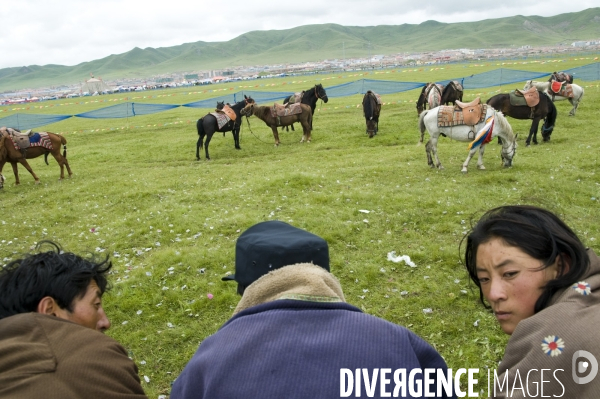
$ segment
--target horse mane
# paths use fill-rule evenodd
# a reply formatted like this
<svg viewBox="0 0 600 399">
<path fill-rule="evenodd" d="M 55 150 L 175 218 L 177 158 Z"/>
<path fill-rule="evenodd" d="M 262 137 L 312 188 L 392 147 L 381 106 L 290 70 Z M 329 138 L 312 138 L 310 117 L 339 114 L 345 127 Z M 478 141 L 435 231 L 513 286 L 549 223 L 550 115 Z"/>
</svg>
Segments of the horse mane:
<svg viewBox="0 0 600 399">
<path fill-rule="evenodd" d="M 507 138 L 510 142 L 514 142 L 515 140 L 515 136 L 513 130 L 511 126 L 502 112 L 494 109 L 495 117 L 495 123 L 497 123 L 502 130 L 506 132 L 507 136 Z"/>
</svg>

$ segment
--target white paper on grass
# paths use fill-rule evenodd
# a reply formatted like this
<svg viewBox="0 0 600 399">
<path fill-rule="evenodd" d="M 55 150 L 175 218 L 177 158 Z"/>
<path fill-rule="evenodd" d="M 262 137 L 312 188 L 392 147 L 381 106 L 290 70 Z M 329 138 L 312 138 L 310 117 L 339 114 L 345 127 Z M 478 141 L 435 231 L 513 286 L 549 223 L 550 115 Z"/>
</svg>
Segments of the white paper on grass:
<svg viewBox="0 0 600 399">
<path fill-rule="evenodd" d="M 416 267 L 416 264 L 412 262 L 409 256 L 407 255 L 402 255 L 400 256 L 396 255 L 395 251 L 392 251 L 387 254 L 387 259 L 390 261 L 397 263 L 403 261 L 408 265 L 412 267 Z"/>
</svg>

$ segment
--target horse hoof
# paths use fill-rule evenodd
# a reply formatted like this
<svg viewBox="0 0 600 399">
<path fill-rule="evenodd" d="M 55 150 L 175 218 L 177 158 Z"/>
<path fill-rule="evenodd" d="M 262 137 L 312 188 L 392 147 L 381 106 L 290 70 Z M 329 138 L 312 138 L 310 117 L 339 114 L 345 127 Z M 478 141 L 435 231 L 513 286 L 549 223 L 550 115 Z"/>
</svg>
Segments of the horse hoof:
<svg viewBox="0 0 600 399">
<path fill-rule="evenodd" d="M 484 170 L 486 169 L 485 166 L 481 165 L 479 165 L 476 167 L 480 170 Z M 466 170 L 465 171 L 466 173 Z"/>
<path fill-rule="evenodd" d="M 460 171 L 464 174 L 467 174 L 468 172 L 468 170 L 464 168 Z"/>
<path fill-rule="evenodd" d="M 36 183 L 35 184 L 37 185 L 41 183 L 39 180 L 34 182 Z M 19 184 L 18 182 L 17 184 Z"/>
</svg>

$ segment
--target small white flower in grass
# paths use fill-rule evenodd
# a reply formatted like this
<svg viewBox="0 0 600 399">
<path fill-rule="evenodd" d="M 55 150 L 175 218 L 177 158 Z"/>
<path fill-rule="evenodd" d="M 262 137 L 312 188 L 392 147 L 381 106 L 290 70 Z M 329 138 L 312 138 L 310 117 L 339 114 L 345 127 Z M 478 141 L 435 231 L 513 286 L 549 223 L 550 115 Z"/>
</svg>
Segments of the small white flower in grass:
<svg viewBox="0 0 600 399">
<path fill-rule="evenodd" d="M 148 376 L 144 375 L 144 377 L 143 377 L 146 383 L 149 383 L 150 382 L 150 378 Z"/>
<path fill-rule="evenodd" d="M 367 289 L 363 289 L 364 294 L 365 293 L 369 292 L 369 290 Z"/>
<path fill-rule="evenodd" d="M 473 327 L 478 327 L 479 325 L 480 320 L 479 319 L 475 321 L 473 325 L 475 326 Z"/>
<path fill-rule="evenodd" d="M 164 291 L 169 290 L 169 287 L 165 286 L 163 286 L 162 289 Z"/>
<path fill-rule="evenodd" d="M 429 314 L 433 312 L 434 311 L 430 308 L 425 308 L 424 310 L 423 308 L 423 313 L 425 314 Z"/>
<path fill-rule="evenodd" d="M 145 365 L 147 363 L 145 362 L 147 361 L 144 360 L 140 361 L 141 366 L 142 365 Z"/>
<path fill-rule="evenodd" d="M 99 253 L 101 253 L 105 251 L 106 250 L 99 247 L 96 247 L 95 251 Z"/>
<path fill-rule="evenodd" d="M 369 223 L 368 219 L 363 219 L 363 222 L 368 224 Z"/>
<path fill-rule="evenodd" d="M 141 310 L 139 310 L 136 312 L 138 316 L 139 315 L 140 315 L 144 312 Z"/>
<path fill-rule="evenodd" d="M 380 268 L 380 272 L 385 273 L 386 271 L 386 269 L 384 268 Z"/>
<path fill-rule="evenodd" d="M 146 276 L 152 276 L 152 273 L 150 272 L 146 272 Z"/>
<path fill-rule="evenodd" d="M 367 214 L 371 212 L 368 210 L 359 210 L 359 212 Z"/>
<path fill-rule="evenodd" d="M 401 291 L 400 294 L 401 295 L 403 296 L 408 295 L 409 292 L 407 291 Z"/>
<path fill-rule="evenodd" d="M 124 325 L 128 324 L 128 321 L 124 321 L 123 320 L 122 325 Z"/>
<path fill-rule="evenodd" d="M 168 322 L 167 325 L 168 328 L 174 328 L 174 325 L 172 323 Z"/>
<path fill-rule="evenodd" d="M 456 284 L 459 284 L 460 282 L 460 281 L 458 278 L 454 280 L 455 285 Z"/>
<path fill-rule="evenodd" d="M 467 290 L 464 290 L 464 289 L 460 291 L 462 294 L 467 294 Z"/>
<path fill-rule="evenodd" d="M 361 296 L 358 297 L 362 299 L 363 299 L 366 297 L 363 295 Z"/>
<path fill-rule="evenodd" d="M 155 245 L 156 247 L 160 247 L 161 245 L 161 243 L 160 242 L 156 242 Z"/>
</svg>

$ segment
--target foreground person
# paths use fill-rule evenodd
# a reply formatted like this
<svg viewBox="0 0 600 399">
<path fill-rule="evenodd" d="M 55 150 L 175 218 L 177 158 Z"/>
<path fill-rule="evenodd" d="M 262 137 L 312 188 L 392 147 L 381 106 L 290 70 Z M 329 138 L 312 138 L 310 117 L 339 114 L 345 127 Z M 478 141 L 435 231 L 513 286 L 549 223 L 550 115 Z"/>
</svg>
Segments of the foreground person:
<svg viewBox="0 0 600 399">
<path fill-rule="evenodd" d="M 45 252 L 27 255 L 22 258 L 13 260 L 0 269 L 0 398 L 43 399 L 69 399 L 90 398 L 135 399 L 146 398 L 137 373 L 137 367 L 117 341 L 103 334 L 111 325 L 102 307 L 102 296 L 108 286 L 106 275 L 112 265 L 109 260 L 85 259 L 75 254 L 62 252 L 56 243 L 44 242 L 52 248 Z"/>
<path fill-rule="evenodd" d="M 425 393 L 424 369 L 436 369 L 431 376 L 435 382 L 427 387 L 429 392 L 436 392 L 436 373 L 446 372 L 446 363 L 429 344 L 407 329 L 376 317 L 362 313 L 360 309 L 346 303 L 339 281 L 330 273 L 328 243 L 318 236 L 279 221 L 269 221 L 254 225 L 241 234 L 236 243 L 235 274 L 224 278 L 238 283 L 238 293 L 243 295 L 230 319 L 213 335 L 204 340 L 173 386 L 170 399 L 220 398 L 225 399 L 248 398 L 272 399 L 362 397 L 392 396 L 394 390 L 404 397 L 423 397 Z M 411 384 L 409 374 L 419 368 L 423 373 L 416 373 Z M 443 394 L 435 397 L 449 397 Z"/>
<path fill-rule="evenodd" d="M 600 319 L 600 260 L 591 249 L 586 249 L 572 229 L 550 211 L 531 206 L 504 206 L 487 211 L 466 237 L 465 264 L 472 280 L 479 288 L 481 303 L 492 310 L 502 330 L 511 336 L 498 369 L 494 389 L 490 394 L 497 398 L 553 397 L 576 398 L 596 398 L 600 389 L 600 377 L 596 377 L 600 355 L 600 343 L 596 337 Z"/>
</svg>

